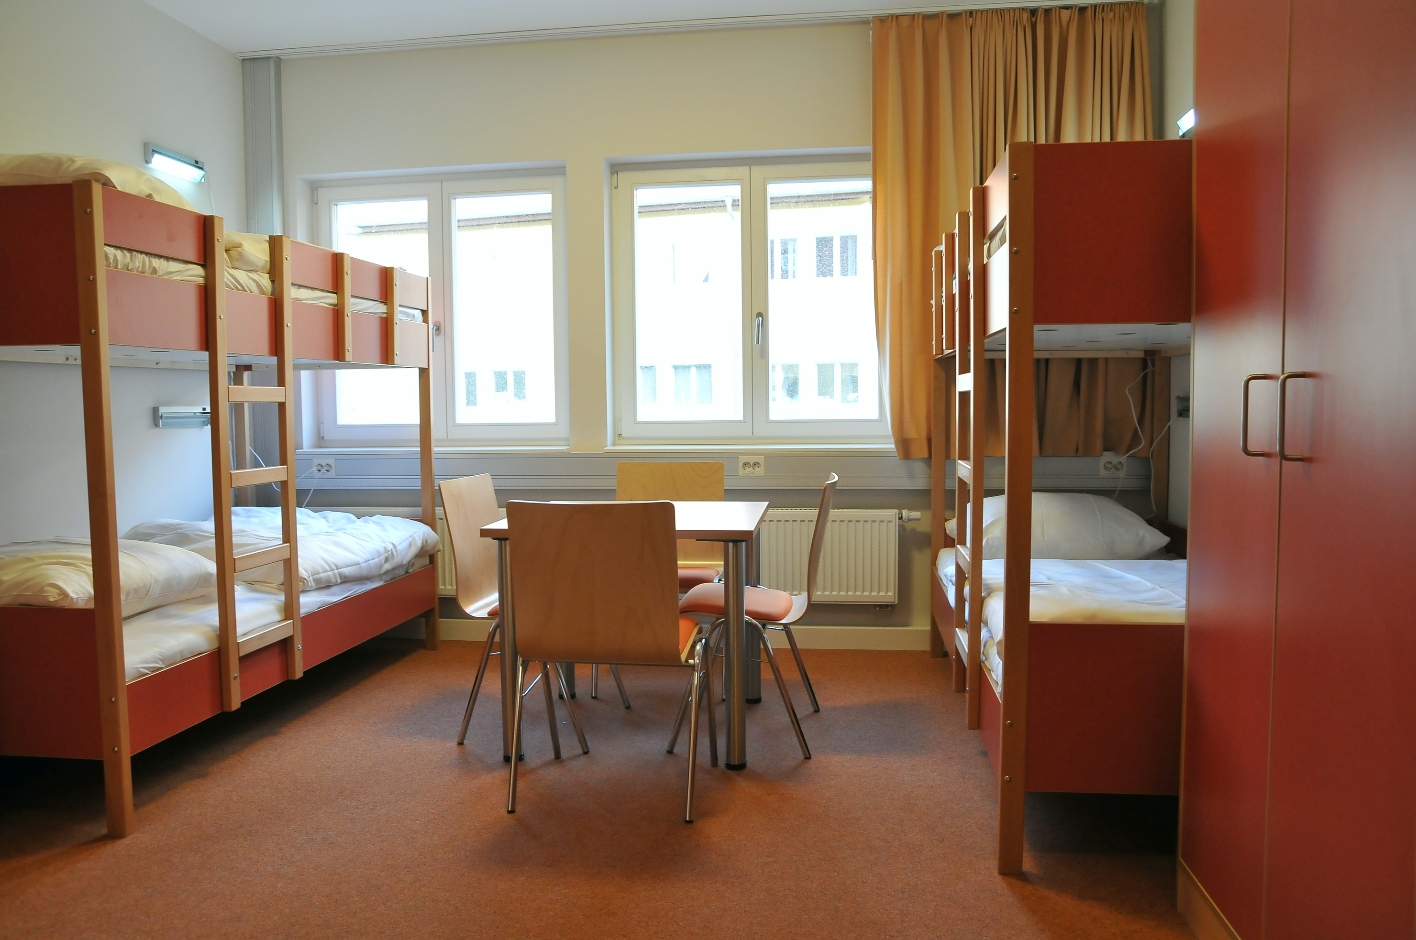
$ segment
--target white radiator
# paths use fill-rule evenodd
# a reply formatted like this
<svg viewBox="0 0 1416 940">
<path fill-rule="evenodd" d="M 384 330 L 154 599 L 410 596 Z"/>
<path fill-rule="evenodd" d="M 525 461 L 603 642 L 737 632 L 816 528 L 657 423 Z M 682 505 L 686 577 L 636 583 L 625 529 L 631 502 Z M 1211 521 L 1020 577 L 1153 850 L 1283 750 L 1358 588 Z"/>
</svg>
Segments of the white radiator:
<svg viewBox="0 0 1416 940">
<path fill-rule="evenodd" d="M 870 604 L 896 604 L 898 592 L 898 510 L 836 510 L 830 514 L 815 599 L 819 603 Z M 816 513 L 815 509 L 769 509 L 760 531 L 760 584 L 793 594 L 806 591 L 809 553 Z"/>
<path fill-rule="evenodd" d="M 896 604 L 898 595 L 898 510 L 835 510 L 830 517 L 815 599 L 819 603 L 866 604 Z M 760 531 L 760 584 L 792 593 L 805 592 L 810 543 L 817 511 L 813 509 L 769 509 Z M 440 596 L 456 596 L 455 566 L 442 509 L 437 510 L 437 530 L 443 549 L 436 557 L 438 590 Z M 415 517 L 416 509 L 359 507 L 344 510 L 358 515 L 381 514 Z"/>
</svg>

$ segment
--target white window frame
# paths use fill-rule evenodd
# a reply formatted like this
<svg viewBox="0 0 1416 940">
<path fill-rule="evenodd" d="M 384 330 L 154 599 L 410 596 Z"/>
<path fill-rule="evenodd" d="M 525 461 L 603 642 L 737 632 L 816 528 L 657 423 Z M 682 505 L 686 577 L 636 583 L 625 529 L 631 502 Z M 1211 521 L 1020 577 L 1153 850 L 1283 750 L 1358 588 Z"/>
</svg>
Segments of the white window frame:
<svg viewBox="0 0 1416 940">
<path fill-rule="evenodd" d="M 334 206 L 342 202 L 424 198 L 428 200 L 430 290 L 428 320 L 442 334 L 434 336 L 431 361 L 433 428 L 437 444 L 463 446 L 508 444 L 564 446 L 569 440 L 569 404 L 568 283 L 565 175 L 541 170 L 534 172 L 473 173 L 379 182 L 340 181 L 316 185 L 314 192 L 315 241 L 326 247 L 333 247 L 332 229 Z M 462 196 L 519 192 L 548 192 L 552 193 L 556 422 L 529 424 L 464 424 L 454 421 L 457 384 L 454 380 L 455 324 L 452 319 L 454 282 L 453 199 Z M 313 382 L 316 400 L 315 446 L 324 447 L 406 446 L 417 443 L 418 425 L 342 425 L 337 422 L 335 403 L 335 368 L 321 369 Z"/>
<path fill-rule="evenodd" d="M 733 166 L 673 169 L 626 167 L 616 169 L 612 203 L 612 273 L 615 442 L 629 445 L 655 443 L 793 444 L 822 443 L 889 445 L 892 440 L 886 416 L 886 394 L 880 369 L 879 416 L 875 419 L 843 420 L 770 420 L 770 354 L 769 266 L 777 259 L 768 258 L 767 217 L 767 185 L 774 181 L 871 177 L 869 161 L 828 159 L 806 163 L 746 163 Z M 639 421 L 636 414 L 639 373 L 636 355 L 634 245 L 634 193 L 637 186 L 689 184 L 704 182 L 739 182 L 742 187 L 743 239 L 743 314 L 742 319 L 743 421 L 661 422 Z M 762 345 L 754 343 L 755 319 L 759 312 L 764 316 Z M 805 261 L 799 244 L 796 265 L 815 264 L 814 245 Z"/>
</svg>

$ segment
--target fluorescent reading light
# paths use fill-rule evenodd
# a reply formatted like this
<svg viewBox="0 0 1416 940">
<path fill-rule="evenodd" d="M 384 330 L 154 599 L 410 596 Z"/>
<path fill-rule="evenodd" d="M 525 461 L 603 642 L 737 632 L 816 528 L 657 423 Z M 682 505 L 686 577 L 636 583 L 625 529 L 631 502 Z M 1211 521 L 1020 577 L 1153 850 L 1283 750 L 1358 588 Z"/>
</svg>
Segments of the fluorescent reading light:
<svg viewBox="0 0 1416 940">
<path fill-rule="evenodd" d="M 159 428 L 203 428 L 209 426 L 211 418 L 210 408 L 206 406 L 155 406 L 153 410 L 154 425 Z"/>
<path fill-rule="evenodd" d="M 1188 138 L 1196 125 L 1196 113 L 1192 108 L 1176 121 L 1180 138 Z"/>
<path fill-rule="evenodd" d="M 205 174 L 204 164 L 197 159 L 183 155 L 167 148 L 146 144 L 145 149 L 145 156 L 147 164 L 157 171 L 191 182 L 200 182 L 204 180 Z"/>
</svg>

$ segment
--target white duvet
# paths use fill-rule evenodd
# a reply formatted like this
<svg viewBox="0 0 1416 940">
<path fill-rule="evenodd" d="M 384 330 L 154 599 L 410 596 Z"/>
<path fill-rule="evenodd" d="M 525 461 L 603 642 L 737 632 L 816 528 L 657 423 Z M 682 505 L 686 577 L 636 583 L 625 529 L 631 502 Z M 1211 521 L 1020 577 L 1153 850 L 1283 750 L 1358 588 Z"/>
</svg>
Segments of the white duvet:
<svg viewBox="0 0 1416 940">
<path fill-rule="evenodd" d="M 413 519 L 380 515 L 361 517 L 341 512 L 316 512 L 300 508 L 297 517 L 298 536 L 297 553 L 302 592 L 343 582 L 406 573 L 416 559 L 438 550 L 438 538 L 432 529 Z M 181 547 L 213 560 L 215 556 L 214 522 L 159 520 L 138 525 L 125 534 L 124 538 Z M 281 544 L 281 513 L 277 507 L 238 507 L 233 510 L 233 539 L 237 555 Z M 283 562 L 239 573 L 238 580 L 273 585 L 283 584 Z"/>
<path fill-rule="evenodd" d="M 1032 559 L 1030 574 L 1030 621 L 1047 622 L 1098 623 L 1185 623 L 1186 560 L 1105 560 Z M 1003 559 L 988 559 L 982 565 L 984 605 L 982 615 L 985 661 L 993 669 L 990 659 L 1001 659 L 1005 638 L 1003 610 Z M 956 572 L 952 547 L 941 550 L 937 563 L 938 573 L 952 602 Z"/>
</svg>

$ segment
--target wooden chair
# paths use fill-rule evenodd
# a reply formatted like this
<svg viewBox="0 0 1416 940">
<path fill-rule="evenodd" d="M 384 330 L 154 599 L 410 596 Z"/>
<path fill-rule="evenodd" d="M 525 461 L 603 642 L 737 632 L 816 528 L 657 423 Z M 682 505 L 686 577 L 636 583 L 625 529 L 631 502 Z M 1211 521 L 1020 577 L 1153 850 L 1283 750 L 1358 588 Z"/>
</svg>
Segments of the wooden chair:
<svg viewBox="0 0 1416 940">
<path fill-rule="evenodd" d="M 518 689 L 526 676 L 528 661 L 541 661 L 543 676 L 549 663 L 586 662 L 692 667 L 689 761 L 685 821 L 691 822 L 697 752 L 699 704 L 706 675 L 705 635 L 695 620 L 678 614 L 674 508 L 669 502 L 603 503 L 536 503 L 511 501 L 506 508 L 511 542 L 512 587 L 517 611 Z M 508 812 L 516 812 L 518 762 L 510 762 Z M 514 723 L 514 749 L 519 749 L 523 696 L 517 695 Z M 579 732 L 573 701 L 565 700 Z M 716 728 L 709 732 L 716 753 Z"/>
<path fill-rule="evenodd" d="M 796 732 L 805 758 L 810 756 L 799 722 L 768 638 L 768 630 L 785 632 L 814 711 L 819 712 L 820 708 L 791 627 L 807 612 L 817 581 L 826 532 L 838 478 L 833 472 L 824 484 L 810 546 L 806 593 L 793 595 L 782 591 L 759 587 L 747 587 L 745 593 L 745 611 L 747 619 L 760 633 L 763 647 Z M 697 586 L 687 592 L 680 605 L 681 613 L 722 618 L 725 608 L 724 585 L 715 583 Z M 721 642 L 721 619 L 714 621 L 711 647 Z"/>
<path fill-rule="evenodd" d="M 725 498 L 724 465 L 717 461 L 693 462 L 636 462 L 624 461 L 617 464 L 616 499 L 622 501 L 675 500 L 696 501 L 721 501 Z M 680 539 L 677 544 L 680 591 L 686 591 L 697 585 L 716 581 L 720 574 L 723 557 L 721 544 Z"/>
</svg>

